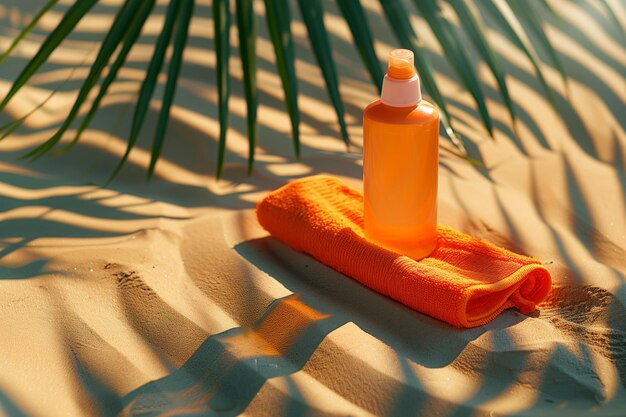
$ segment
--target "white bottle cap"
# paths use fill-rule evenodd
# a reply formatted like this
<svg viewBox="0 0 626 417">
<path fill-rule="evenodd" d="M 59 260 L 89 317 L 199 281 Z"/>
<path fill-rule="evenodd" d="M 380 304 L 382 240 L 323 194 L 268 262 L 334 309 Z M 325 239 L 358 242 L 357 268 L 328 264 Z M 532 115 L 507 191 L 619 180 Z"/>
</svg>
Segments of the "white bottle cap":
<svg viewBox="0 0 626 417">
<path fill-rule="evenodd" d="M 402 107 L 415 106 L 421 101 L 422 97 L 421 93 L 420 80 L 414 66 L 414 56 L 412 51 L 405 49 L 395 49 L 390 52 L 388 60 L 388 71 L 384 78 L 382 89 L 381 100 L 383 104 L 395 107 Z"/>
</svg>

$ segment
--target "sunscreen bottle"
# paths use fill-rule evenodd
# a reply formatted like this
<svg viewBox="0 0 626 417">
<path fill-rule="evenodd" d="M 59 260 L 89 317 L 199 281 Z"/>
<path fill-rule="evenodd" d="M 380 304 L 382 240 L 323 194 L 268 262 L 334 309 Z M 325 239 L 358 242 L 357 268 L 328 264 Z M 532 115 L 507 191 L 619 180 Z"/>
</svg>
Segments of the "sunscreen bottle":
<svg viewBox="0 0 626 417">
<path fill-rule="evenodd" d="M 396 49 L 390 52 L 388 63 L 388 72 L 384 78 L 381 97 L 366 108 L 363 115 L 363 172 L 364 194 L 364 230 L 367 239 L 393 251 L 418 260 L 427 256 L 433 251 L 437 243 L 437 203 L 439 112 L 432 104 L 422 99 L 419 78 L 414 66 L 413 52 L 405 49 Z"/>
</svg>

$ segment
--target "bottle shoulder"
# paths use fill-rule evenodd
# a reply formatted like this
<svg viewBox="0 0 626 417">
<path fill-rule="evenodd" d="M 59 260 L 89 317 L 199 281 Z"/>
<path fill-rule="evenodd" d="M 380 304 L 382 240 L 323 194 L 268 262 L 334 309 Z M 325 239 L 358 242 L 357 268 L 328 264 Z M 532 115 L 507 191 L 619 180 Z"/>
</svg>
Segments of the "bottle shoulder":
<svg viewBox="0 0 626 417">
<path fill-rule="evenodd" d="M 419 124 L 438 123 L 439 117 L 438 109 L 432 104 L 425 100 L 421 100 L 416 106 L 408 107 L 394 107 L 383 104 L 380 98 L 367 106 L 364 111 L 363 118 L 383 123 L 398 124 Z"/>
</svg>

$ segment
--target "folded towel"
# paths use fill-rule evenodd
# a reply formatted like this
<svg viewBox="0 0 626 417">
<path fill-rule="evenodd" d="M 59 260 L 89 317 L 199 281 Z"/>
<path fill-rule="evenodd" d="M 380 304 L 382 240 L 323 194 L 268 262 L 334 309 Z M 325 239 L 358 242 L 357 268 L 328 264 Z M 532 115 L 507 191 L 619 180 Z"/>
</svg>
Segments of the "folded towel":
<svg viewBox="0 0 626 417">
<path fill-rule="evenodd" d="M 391 251 L 365 239 L 363 227 L 363 198 L 361 194 L 332 176 L 318 175 L 294 181 L 272 192 L 257 205 L 257 216 L 261 225 L 275 237 L 294 249 L 309 254 L 321 262 L 369 287 L 418 311 L 460 327 L 475 327 L 489 322 L 505 309 L 515 307 L 523 313 L 534 312 L 537 303 L 545 299 L 551 287 L 551 276 L 538 260 L 517 254 L 457 231 L 447 226 L 438 225 L 438 245 L 431 255 L 418 261 Z"/>
</svg>

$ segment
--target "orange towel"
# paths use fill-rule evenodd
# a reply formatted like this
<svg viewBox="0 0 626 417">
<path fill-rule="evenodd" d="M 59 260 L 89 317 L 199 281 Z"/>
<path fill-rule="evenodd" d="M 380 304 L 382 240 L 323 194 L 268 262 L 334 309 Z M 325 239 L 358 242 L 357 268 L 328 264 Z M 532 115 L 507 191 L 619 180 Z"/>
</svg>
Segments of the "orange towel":
<svg viewBox="0 0 626 417">
<path fill-rule="evenodd" d="M 418 261 L 385 249 L 365 239 L 363 228 L 363 196 L 336 178 L 319 175 L 297 180 L 272 192 L 257 205 L 257 216 L 261 225 L 274 236 L 296 250 L 307 253 L 323 263 L 369 287 L 418 311 L 460 327 L 475 327 L 489 322 L 505 309 L 515 307 L 523 313 L 534 312 L 537 303 L 545 299 L 551 287 L 550 273 L 535 259 L 516 254 L 442 225 L 438 226 L 438 246 L 430 256 Z"/>
</svg>

